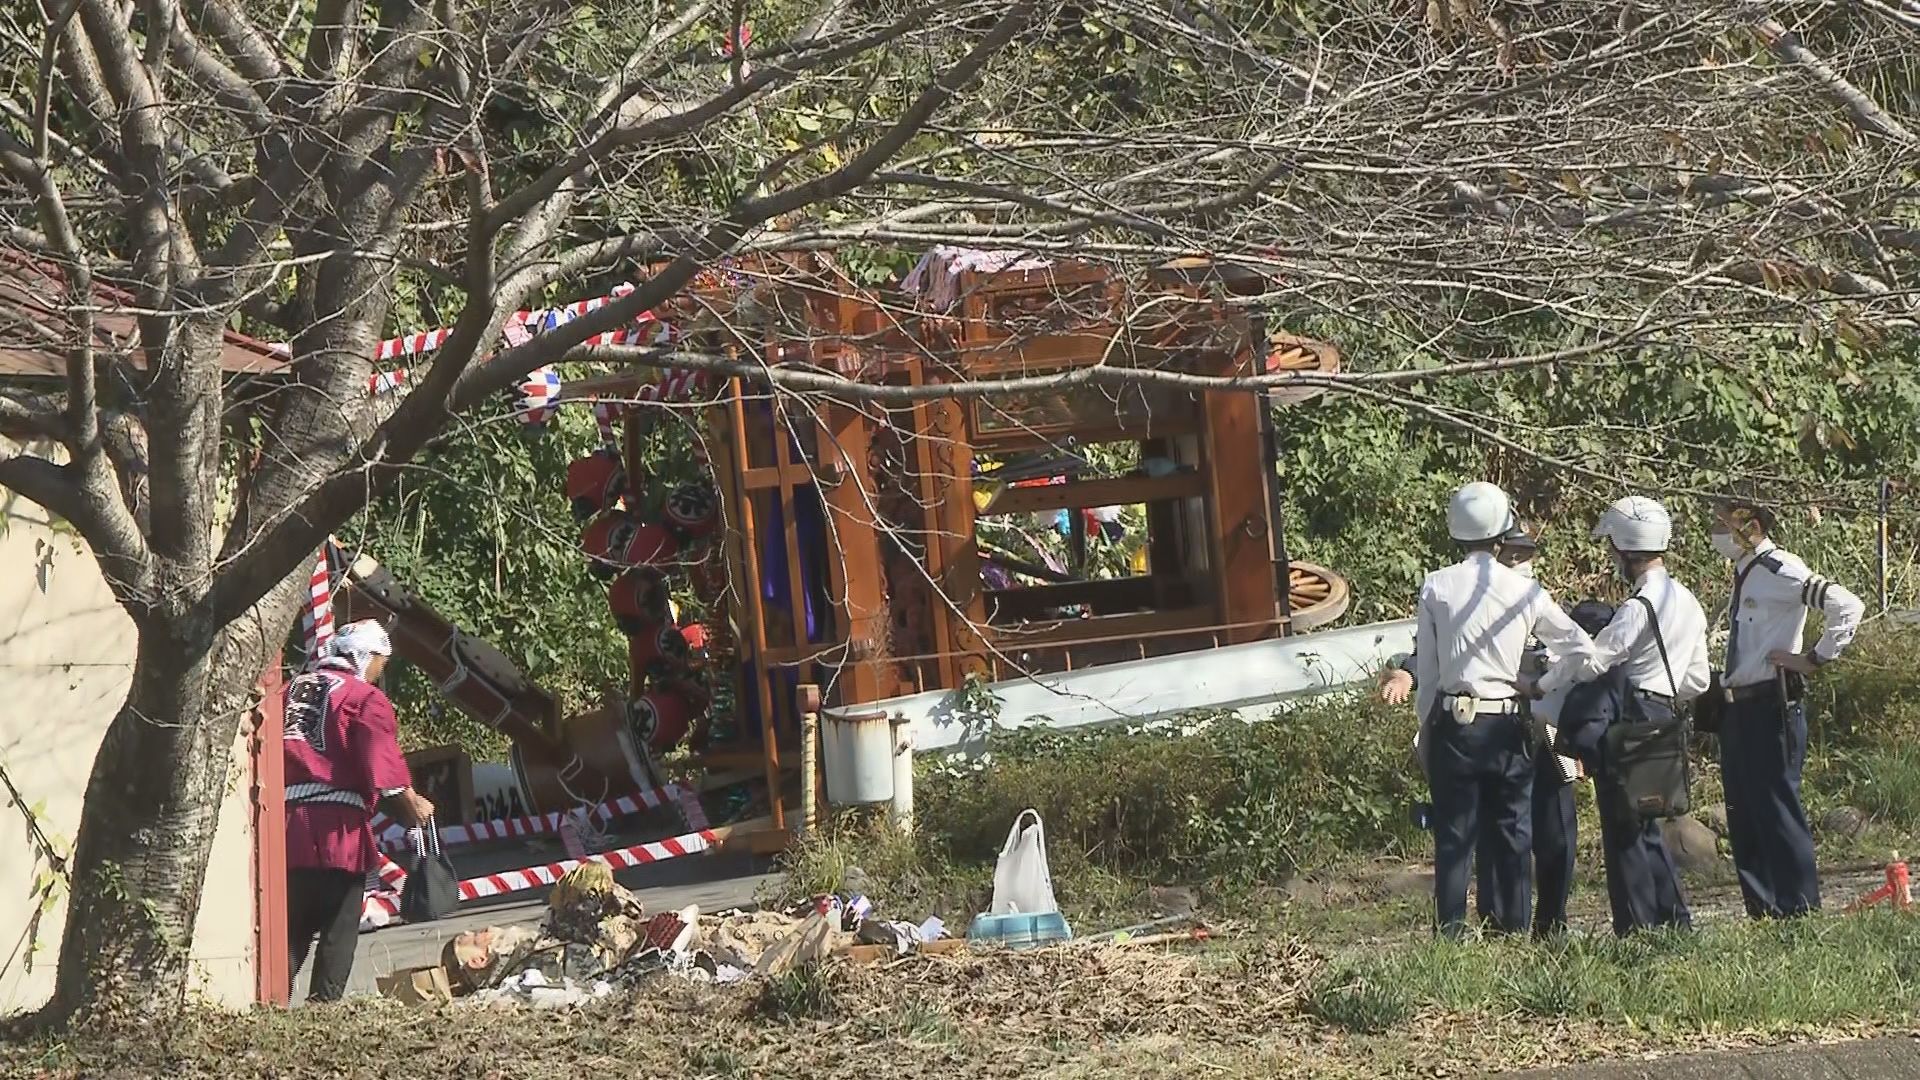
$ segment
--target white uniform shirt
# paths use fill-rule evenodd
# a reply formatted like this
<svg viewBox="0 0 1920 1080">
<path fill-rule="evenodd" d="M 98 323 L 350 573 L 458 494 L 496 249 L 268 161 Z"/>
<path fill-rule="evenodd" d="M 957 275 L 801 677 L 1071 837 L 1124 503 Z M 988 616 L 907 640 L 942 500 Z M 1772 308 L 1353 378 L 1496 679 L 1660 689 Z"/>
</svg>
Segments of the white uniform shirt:
<svg viewBox="0 0 1920 1080">
<path fill-rule="evenodd" d="M 1558 660 L 1587 657 L 1592 651 L 1593 643 L 1538 583 L 1498 563 L 1488 552 L 1475 552 L 1462 561 L 1427 575 L 1418 604 L 1415 652 L 1418 714 L 1424 722 L 1440 697 L 1467 694 L 1489 700 L 1518 697 L 1516 682 L 1530 634 L 1537 638 L 1550 656 Z"/>
<path fill-rule="evenodd" d="M 1594 651 L 1584 661 L 1557 664 L 1539 684 L 1544 694 L 1575 683 L 1589 681 L 1624 662 L 1629 687 L 1684 702 L 1700 695 L 1708 687 L 1711 676 L 1706 637 L 1707 619 L 1695 596 L 1661 567 L 1651 567 L 1637 580 L 1635 596 L 1650 600 L 1658 623 L 1660 643 L 1649 629 L 1647 606 L 1635 598 L 1619 604 L 1609 625 L 1594 637 Z M 1658 644 L 1664 642 L 1667 657 L 1664 664 Z"/>
<path fill-rule="evenodd" d="M 1820 662 L 1834 661 L 1852 640 L 1864 614 L 1864 603 L 1846 588 L 1815 575 L 1803 561 L 1766 540 L 1736 564 L 1736 580 L 1743 571 L 1745 580 L 1738 586 L 1737 608 L 1732 613 L 1724 683 L 1731 688 L 1763 683 L 1775 678 L 1777 668 L 1766 658 L 1773 651 L 1800 653 L 1807 610 L 1820 610 L 1825 618 L 1824 631 L 1813 650 Z"/>
</svg>

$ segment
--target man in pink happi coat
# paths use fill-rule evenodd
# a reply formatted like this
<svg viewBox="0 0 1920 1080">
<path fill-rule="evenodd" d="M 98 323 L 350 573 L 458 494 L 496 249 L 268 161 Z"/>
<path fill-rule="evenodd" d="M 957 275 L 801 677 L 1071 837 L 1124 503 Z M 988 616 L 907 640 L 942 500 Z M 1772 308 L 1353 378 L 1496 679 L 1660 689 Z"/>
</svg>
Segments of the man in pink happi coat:
<svg viewBox="0 0 1920 1080">
<path fill-rule="evenodd" d="M 379 622 L 368 620 L 346 625 L 322 648 L 322 657 L 290 683 L 286 692 L 284 744 L 290 977 L 297 976 L 318 939 L 308 1001 L 337 1001 L 343 996 L 353 964 L 366 876 L 375 863 L 375 845 L 370 825 L 373 808 L 385 799 L 400 820 L 410 825 L 426 824 L 434 809 L 415 789 L 399 746 L 392 702 L 376 685 L 392 652 L 388 634 Z"/>
</svg>

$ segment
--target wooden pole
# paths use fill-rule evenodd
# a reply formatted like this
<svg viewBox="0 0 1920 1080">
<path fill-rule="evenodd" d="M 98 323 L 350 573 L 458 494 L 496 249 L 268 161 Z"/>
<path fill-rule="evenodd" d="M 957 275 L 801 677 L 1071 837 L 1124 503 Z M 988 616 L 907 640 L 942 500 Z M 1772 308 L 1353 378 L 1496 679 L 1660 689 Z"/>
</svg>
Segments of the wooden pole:
<svg viewBox="0 0 1920 1080">
<path fill-rule="evenodd" d="M 251 804 L 254 846 L 251 859 L 254 891 L 255 1004 L 286 1007 L 290 997 L 291 979 L 288 943 L 283 744 L 284 715 L 282 655 L 276 651 L 260 679 L 261 700 L 252 713 L 255 726 L 250 742 L 253 787 Z"/>
<path fill-rule="evenodd" d="M 821 695 L 818 685 L 807 683 L 796 688 L 801 717 L 801 746 L 800 753 L 802 814 L 801 835 L 810 837 L 818 827 L 818 809 L 819 803 L 817 779 L 818 730 Z"/>
<path fill-rule="evenodd" d="M 1891 481 L 1885 478 L 1879 482 L 1876 537 L 1878 611 L 1885 612 L 1890 608 L 1889 587 L 1889 566 L 1890 544 L 1889 519 L 1891 495 Z"/>
<path fill-rule="evenodd" d="M 888 818 L 893 828 L 904 834 L 913 832 L 913 802 L 914 756 L 911 730 L 904 717 L 896 716 L 891 723 L 890 733 L 893 747 L 892 775 L 894 791 Z"/>
<path fill-rule="evenodd" d="M 741 381 L 736 378 L 730 380 L 727 393 L 730 425 L 729 455 L 737 501 L 735 508 L 743 551 L 742 564 L 746 572 L 748 594 L 745 615 L 751 624 L 754 650 L 753 664 L 757 685 L 763 744 L 762 749 L 772 819 L 775 830 L 785 829 L 775 713 L 767 652 L 768 648 L 758 555 L 753 543 L 757 526 L 751 496 L 742 476 L 751 463 L 745 435 L 745 419 Z"/>
</svg>

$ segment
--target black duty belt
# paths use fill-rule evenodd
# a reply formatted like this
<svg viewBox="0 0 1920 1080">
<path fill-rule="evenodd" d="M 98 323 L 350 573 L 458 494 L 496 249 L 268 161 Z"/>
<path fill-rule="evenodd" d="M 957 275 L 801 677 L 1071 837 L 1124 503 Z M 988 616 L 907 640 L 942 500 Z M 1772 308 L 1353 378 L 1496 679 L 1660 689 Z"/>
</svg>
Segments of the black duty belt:
<svg viewBox="0 0 1920 1080">
<path fill-rule="evenodd" d="M 1728 688 L 1726 692 L 1727 699 L 1734 702 L 1741 702 L 1778 697 L 1779 689 L 1776 679 L 1762 682 Z"/>
</svg>

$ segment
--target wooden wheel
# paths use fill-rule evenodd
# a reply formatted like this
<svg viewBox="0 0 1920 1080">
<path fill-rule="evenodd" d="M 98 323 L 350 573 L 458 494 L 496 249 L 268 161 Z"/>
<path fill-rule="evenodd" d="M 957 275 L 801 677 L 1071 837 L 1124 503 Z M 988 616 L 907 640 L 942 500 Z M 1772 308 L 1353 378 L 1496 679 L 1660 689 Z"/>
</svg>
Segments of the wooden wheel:
<svg viewBox="0 0 1920 1080">
<path fill-rule="evenodd" d="M 1265 369 L 1267 374 L 1290 372 L 1337 373 L 1340 367 L 1338 350 L 1332 345 L 1277 332 L 1269 335 L 1269 346 Z M 1271 390 L 1268 395 L 1271 403 L 1277 405 L 1299 405 L 1324 393 L 1324 386 L 1299 386 Z"/>
<path fill-rule="evenodd" d="M 1290 630 L 1294 633 L 1301 633 L 1330 624 L 1345 614 L 1351 603 L 1350 589 L 1344 579 L 1331 571 L 1317 565 L 1295 561 L 1289 564 L 1289 597 L 1292 616 Z"/>
</svg>

